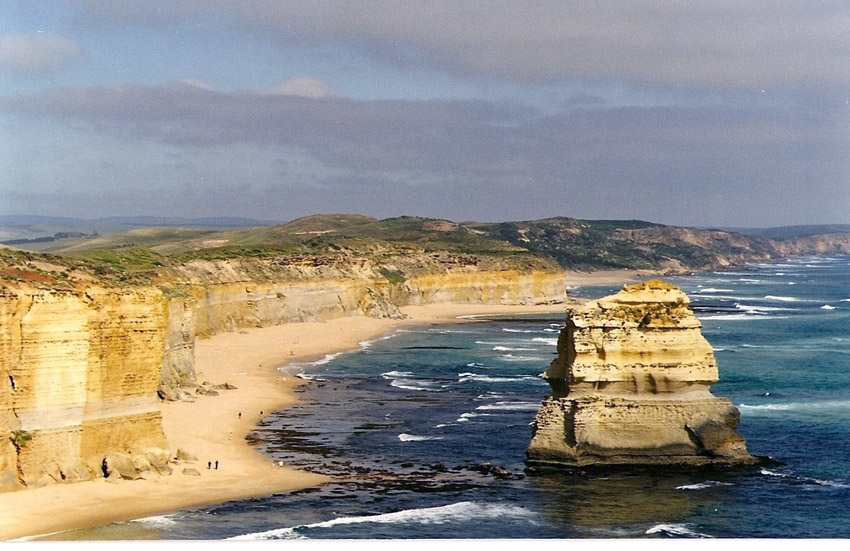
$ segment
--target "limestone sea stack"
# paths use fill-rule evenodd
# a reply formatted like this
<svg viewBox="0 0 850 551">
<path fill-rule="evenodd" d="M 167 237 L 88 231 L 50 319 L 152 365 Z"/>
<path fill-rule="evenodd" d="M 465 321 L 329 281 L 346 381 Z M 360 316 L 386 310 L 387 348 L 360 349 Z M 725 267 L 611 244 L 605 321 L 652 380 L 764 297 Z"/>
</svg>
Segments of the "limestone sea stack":
<svg viewBox="0 0 850 551">
<path fill-rule="evenodd" d="M 718 380 L 718 371 L 712 348 L 700 332 L 701 325 L 689 306 L 689 299 L 679 288 L 658 280 L 626 286 L 618 293 L 586 304 L 570 311 L 558 342 L 558 356 L 542 376 L 550 383 L 554 395 L 545 399 L 535 418 L 532 439 L 527 451 L 528 467 L 578 467 L 592 465 L 730 465 L 755 463 L 756 459 L 747 452 L 745 441 L 735 430 L 739 422 L 739 413 L 729 399 L 713 396 L 709 387 Z"/>
</svg>

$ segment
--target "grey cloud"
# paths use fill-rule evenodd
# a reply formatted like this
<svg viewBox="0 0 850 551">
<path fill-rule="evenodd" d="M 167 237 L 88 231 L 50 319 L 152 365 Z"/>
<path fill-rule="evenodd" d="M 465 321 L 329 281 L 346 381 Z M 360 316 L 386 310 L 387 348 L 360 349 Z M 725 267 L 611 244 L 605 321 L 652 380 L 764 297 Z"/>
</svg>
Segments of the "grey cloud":
<svg viewBox="0 0 850 551">
<path fill-rule="evenodd" d="M 90 21 L 111 22 L 121 21 L 150 22 L 203 18 L 208 13 L 224 14 L 245 31 L 268 35 L 283 43 L 315 44 L 342 43 L 399 66 L 433 66 L 458 76 L 494 78 L 526 82 L 636 83 L 644 86 L 718 90 L 777 90 L 846 98 L 850 82 L 850 8 L 843 0 L 773 2 L 768 0 L 693 2 L 658 0 L 571 2 L 548 0 L 517 2 L 506 0 L 460 0 L 441 2 L 300 0 L 283 2 L 270 0 L 236 3 L 220 0 L 176 0 L 128 4 L 102 0 L 86 0 Z"/>
<path fill-rule="evenodd" d="M 285 95 L 259 95 L 250 91 L 223 93 L 183 82 L 159 87 L 124 85 L 69 89 L 1 98 L 0 109 L 19 115 L 34 115 L 117 137 L 131 148 L 135 139 L 175 149 L 227 151 L 250 146 L 268 149 L 269 173 L 219 176 L 219 186 L 242 184 L 247 179 L 278 189 L 274 179 L 287 169 L 280 151 L 297 152 L 305 185 L 290 180 L 276 200 L 251 195 L 264 209 L 282 203 L 306 209 L 297 214 L 320 210 L 356 211 L 374 215 L 419 214 L 467 219 L 497 219 L 562 215 L 615 218 L 639 217 L 664 222 L 694 224 L 778 223 L 846 219 L 846 204 L 850 204 L 847 112 L 822 113 L 769 108 L 754 111 L 735 107 L 578 109 L 555 115 L 479 101 L 355 101 L 343 98 L 312 99 Z M 263 212 L 261 216 L 281 218 L 280 214 Z M 210 197 L 226 197 L 225 190 Z M 152 184 L 139 182 L 140 190 Z"/>
<path fill-rule="evenodd" d="M 60 70 L 66 66 L 75 58 L 83 52 L 73 40 L 53 32 L 40 32 L 29 34 L 14 32 L 0 37 L 0 68 L 11 70 L 22 74 L 29 75 Z"/>
</svg>

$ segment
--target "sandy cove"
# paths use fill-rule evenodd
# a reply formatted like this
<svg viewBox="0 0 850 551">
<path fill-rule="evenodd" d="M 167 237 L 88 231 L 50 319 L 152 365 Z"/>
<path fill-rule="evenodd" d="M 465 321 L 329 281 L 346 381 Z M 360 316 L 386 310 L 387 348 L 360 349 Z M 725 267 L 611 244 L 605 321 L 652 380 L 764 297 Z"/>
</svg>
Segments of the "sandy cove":
<svg viewBox="0 0 850 551">
<path fill-rule="evenodd" d="M 162 402 L 163 429 L 172 449 L 182 448 L 196 457 L 198 461 L 179 461 L 170 477 L 152 475 L 147 479 L 115 482 L 100 478 L 90 481 L 0 494 L 0 540 L 40 535 L 147 517 L 184 509 L 297 490 L 325 483 L 328 477 L 276 465 L 246 442 L 245 437 L 257 424 L 262 415 L 296 402 L 292 389 L 307 382 L 277 370 L 286 364 L 315 361 L 329 354 L 358 350 L 362 341 L 374 339 L 404 326 L 469 321 L 469 316 L 480 315 L 565 312 L 565 305 L 529 306 L 471 305 L 444 304 L 402 308 L 406 320 L 376 319 L 358 316 L 333 319 L 328 321 L 297 323 L 221 334 L 196 342 L 195 367 L 198 382 L 229 383 L 236 386 L 236 390 L 221 390 L 219 396 L 199 396 L 195 402 Z M 637 272 L 619 270 L 605 272 L 568 274 L 568 285 L 619 284 L 641 277 Z M 183 468 L 195 468 L 201 475 L 182 474 Z M 208 462 L 217 462 L 219 469 L 207 468 Z"/>
</svg>

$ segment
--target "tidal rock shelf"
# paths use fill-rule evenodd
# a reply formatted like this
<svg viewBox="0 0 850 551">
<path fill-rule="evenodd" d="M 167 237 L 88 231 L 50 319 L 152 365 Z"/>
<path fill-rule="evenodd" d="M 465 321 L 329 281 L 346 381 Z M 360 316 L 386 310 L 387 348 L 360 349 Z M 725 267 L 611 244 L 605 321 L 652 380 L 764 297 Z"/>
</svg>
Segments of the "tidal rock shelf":
<svg viewBox="0 0 850 551">
<path fill-rule="evenodd" d="M 582 467 L 594 465 L 747 465 L 758 461 L 747 452 L 745 440 L 735 432 L 739 422 L 739 413 L 729 399 L 712 395 L 709 387 L 718 380 L 718 371 L 712 348 L 700 332 L 701 325 L 689 307 L 688 297 L 674 285 L 656 280 L 623 287 L 619 293 L 586 304 L 570 311 L 558 342 L 558 356 L 542 376 L 550 383 L 553 394 L 545 399 L 533 422 L 533 436 L 527 451 L 527 463 L 530 468 L 561 467 Z"/>
</svg>

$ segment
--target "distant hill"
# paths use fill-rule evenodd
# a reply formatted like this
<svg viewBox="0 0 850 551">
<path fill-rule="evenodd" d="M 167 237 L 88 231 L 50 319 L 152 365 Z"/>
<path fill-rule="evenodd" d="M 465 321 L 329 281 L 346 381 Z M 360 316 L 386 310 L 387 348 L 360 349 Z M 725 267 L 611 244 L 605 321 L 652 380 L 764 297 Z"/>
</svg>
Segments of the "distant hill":
<svg viewBox="0 0 850 551">
<path fill-rule="evenodd" d="M 94 236 L 104 236 L 127 231 L 131 228 L 154 227 L 177 227 L 221 230 L 226 229 L 273 225 L 277 222 L 235 217 L 218 217 L 194 218 L 141 216 L 123 217 L 110 217 L 91 219 L 26 215 L 0 215 L 0 244 L 25 247 L 31 250 L 43 250 L 55 242 L 83 235 Z"/>
<path fill-rule="evenodd" d="M 590 270 L 628 268 L 676 273 L 724 268 L 797 254 L 850 254 L 850 233 L 815 233 L 813 228 L 786 233 L 794 237 L 777 238 L 726 231 L 678 227 L 637 220 L 584 220 L 561 217 L 540 220 L 497 223 L 455 222 L 449 220 L 404 216 L 381 220 L 356 214 L 326 214 L 309 216 L 278 225 L 260 225 L 227 229 L 203 227 L 145 227 L 108 235 L 74 237 L 38 244 L 38 250 L 85 258 L 108 258 L 112 255 L 156 260 L 158 264 L 179 263 L 197 259 L 252 257 L 312 257 L 334 255 L 353 255 L 379 258 L 401 254 L 448 254 L 485 258 L 528 258 L 529 262 L 554 261 L 567 270 Z"/>
<path fill-rule="evenodd" d="M 826 234 L 850 233 L 850 225 L 846 224 L 835 224 L 833 225 L 814 225 L 786 226 L 767 228 L 724 228 L 725 231 L 732 231 L 751 236 L 764 237 L 772 239 L 787 239 Z"/>
</svg>

